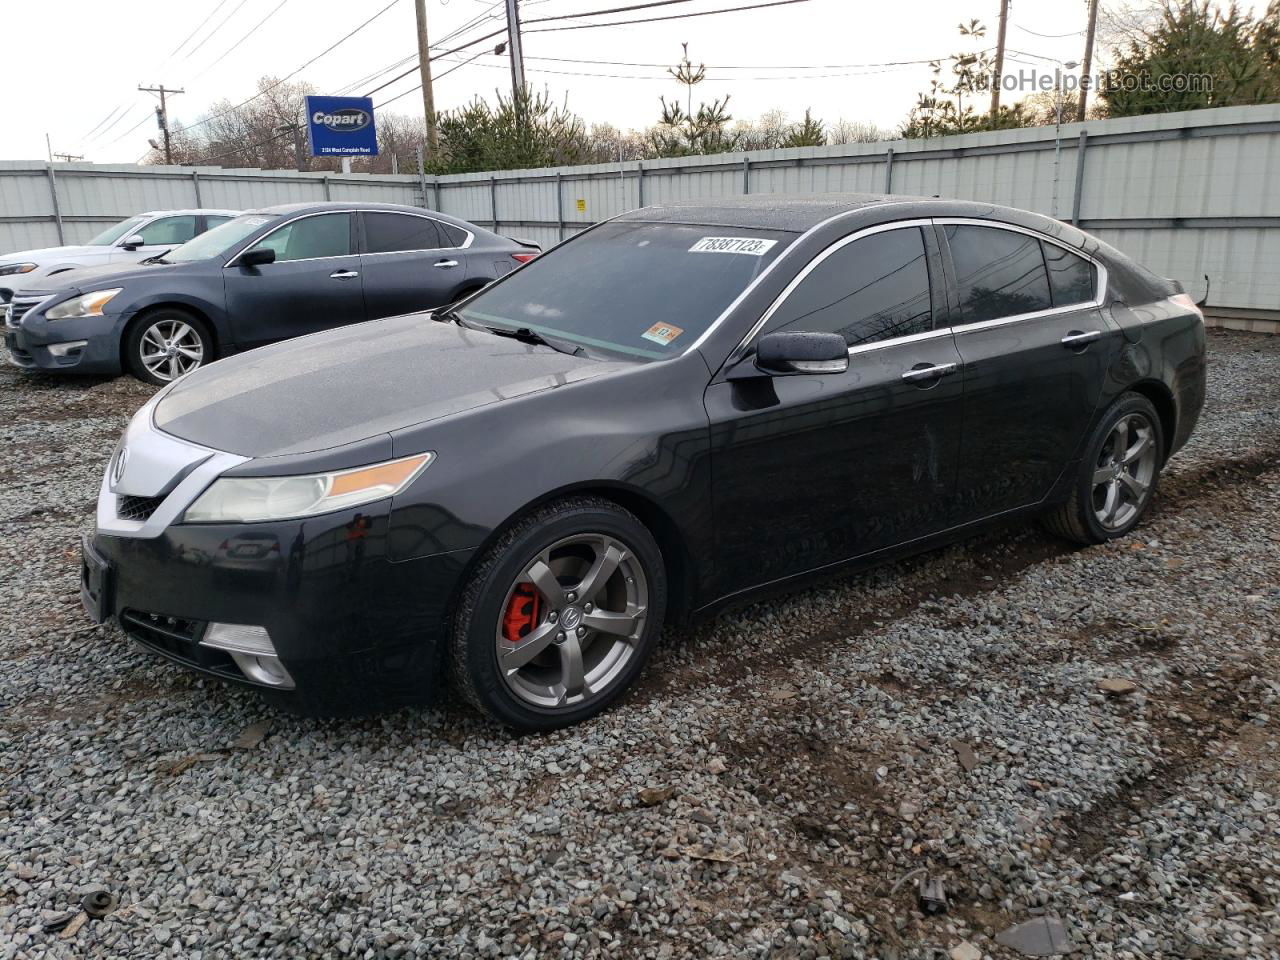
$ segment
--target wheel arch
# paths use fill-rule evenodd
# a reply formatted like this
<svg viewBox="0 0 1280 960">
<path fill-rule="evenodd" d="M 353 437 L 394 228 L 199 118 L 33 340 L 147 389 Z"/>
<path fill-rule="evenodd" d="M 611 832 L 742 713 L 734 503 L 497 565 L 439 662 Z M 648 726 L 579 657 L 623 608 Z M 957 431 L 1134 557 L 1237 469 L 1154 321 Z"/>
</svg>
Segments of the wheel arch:
<svg viewBox="0 0 1280 960">
<path fill-rule="evenodd" d="M 587 481 L 553 490 L 523 505 L 494 528 L 476 549 L 461 576 L 450 604 L 450 618 L 475 568 L 504 532 L 528 514 L 556 501 L 577 496 L 594 496 L 611 502 L 635 515 L 654 537 L 662 556 L 668 583 L 667 621 L 685 620 L 693 608 L 694 589 L 693 576 L 694 566 L 685 540 L 674 520 L 655 498 L 635 487 L 613 481 Z"/>
<path fill-rule="evenodd" d="M 164 309 L 177 310 L 191 315 L 203 323 L 212 340 L 213 360 L 217 360 L 222 349 L 217 326 L 207 312 L 194 305 L 180 301 L 166 301 L 146 305 L 141 309 L 127 322 L 121 332 L 119 347 L 119 358 L 122 369 L 128 371 L 127 349 L 129 337 L 133 330 L 150 316 Z"/>
<path fill-rule="evenodd" d="M 1163 438 L 1162 460 L 1167 460 L 1170 455 L 1176 432 L 1178 415 L 1176 403 L 1172 392 L 1166 384 L 1156 379 L 1145 379 L 1129 385 L 1126 390 L 1142 395 L 1150 401 L 1155 408 L 1160 419 Z"/>
</svg>

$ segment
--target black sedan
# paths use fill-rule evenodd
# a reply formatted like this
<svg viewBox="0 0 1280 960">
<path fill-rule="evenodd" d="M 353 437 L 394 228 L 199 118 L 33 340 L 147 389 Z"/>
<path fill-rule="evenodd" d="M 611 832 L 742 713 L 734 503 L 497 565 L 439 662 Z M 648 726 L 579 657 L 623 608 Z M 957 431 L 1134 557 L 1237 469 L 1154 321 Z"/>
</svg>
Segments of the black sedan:
<svg viewBox="0 0 1280 960">
<path fill-rule="evenodd" d="M 12 363 L 45 371 L 116 375 L 124 369 L 145 381 L 162 385 L 218 358 L 276 341 L 344 325 L 439 306 L 464 297 L 538 254 L 536 245 L 508 239 L 455 218 L 419 208 L 385 204 L 325 203 L 277 206 L 243 214 L 174 249 L 135 265 L 88 268 L 58 274 L 55 289 L 19 289 L 6 309 L 5 338 Z"/>
<path fill-rule="evenodd" d="M 1160 469 L 1191 435 L 1205 396 L 1203 317 L 1189 297 L 1095 238 L 1043 216 L 978 203 L 832 194 L 813 198 L 768 197 L 645 208 L 593 227 L 446 312 L 393 318 L 267 348 L 195 373 L 158 394 L 132 421 L 101 482 L 96 535 L 85 542 L 83 601 L 95 618 L 115 617 L 131 637 L 187 666 L 268 689 L 309 711 L 378 706 L 426 698 L 444 675 L 481 710 L 514 727 L 545 729 L 581 720 L 604 708 L 636 679 L 666 620 L 709 611 L 744 595 L 939 544 L 994 519 L 1036 513 L 1067 538 L 1091 544 L 1128 534 L 1149 507 Z"/>
</svg>

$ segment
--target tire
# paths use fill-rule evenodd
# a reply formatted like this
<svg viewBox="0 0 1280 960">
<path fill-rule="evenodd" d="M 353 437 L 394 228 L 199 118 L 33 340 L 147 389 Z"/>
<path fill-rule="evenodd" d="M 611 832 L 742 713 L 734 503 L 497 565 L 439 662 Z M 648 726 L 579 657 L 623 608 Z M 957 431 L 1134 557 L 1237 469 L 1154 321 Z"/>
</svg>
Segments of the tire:
<svg viewBox="0 0 1280 960">
<path fill-rule="evenodd" d="M 465 586 L 453 619 L 449 650 L 451 682 L 464 699 L 499 723 L 524 731 L 544 731 L 575 724 L 607 708 L 636 680 L 657 641 L 665 613 L 667 586 L 663 557 L 651 533 L 634 515 L 607 499 L 583 496 L 556 501 L 515 522 L 482 557 Z"/>
<path fill-rule="evenodd" d="M 213 338 L 206 323 L 188 311 L 174 307 L 162 307 L 143 315 L 130 328 L 125 339 L 124 351 L 125 367 L 137 379 L 156 385 L 163 385 L 210 362 L 215 359 Z M 165 346 L 171 344 L 174 349 L 166 351 Z"/>
<path fill-rule="evenodd" d="M 1125 536 L 1139 523 L 1151 504 L 1164 460 L 1164 440 L 1162 424 L 1156 409 L 1146 397 L 1129 391 L 1115 401 L 1091 434 L 1069 499 L 1044 517 L 1044 524 L 1049 531 L 1068 540 L 1083 544 L 1097 544 Z"/>
</svg>

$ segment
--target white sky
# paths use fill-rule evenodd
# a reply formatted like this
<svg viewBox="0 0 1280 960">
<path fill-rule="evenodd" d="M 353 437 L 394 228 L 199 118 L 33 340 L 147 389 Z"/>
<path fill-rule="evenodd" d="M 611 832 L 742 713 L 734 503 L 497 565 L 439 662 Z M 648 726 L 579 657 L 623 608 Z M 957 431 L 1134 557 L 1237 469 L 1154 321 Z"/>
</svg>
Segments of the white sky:
<svg viewBox="0 0 1280 960">
<path fill-rule="evenodd" d="M 528 82 L 548 89 L 587 121 L 641 128 L 657 120 L 659 95 L 679 96 L 683 89 L 659 67 L 582 64 L 541 58 L 674 64 L 687 40 L 693 61 L 707 63 L 707 80 L 695 91 L 695 101 L 731 93 L 730 112 L 738 120 L 778 107 L 798 118 L 808 106 L 826 122 L 842 118 L 896 128 L 930 78 L 927 65 L 888 67 L 879 64 L 941 57 L 975 46 L 958 35 L 957 22 L 975 16 L 988 25 L 987 42 L 994 45 L 998 2 L 818 0 L 770 9 L 601 29 L 536 32 L 537 27 L 687 13 L 755 3 L 761 0 L 701 0 L 598 18 L 532 25 L 535 18 L 629 5 L 643 0 L 521 0 Z M 76 153 L 98 162 L 134 162 L 147 150 L 147 139 L 156 136 L 153 97 L 136 91 L 138 84 L 186 87 L 169 108 L 173 121 L 193 122 L 216 99 L 249 97 L 260 74 L 288 74 L 391 1 L 387 0 L 220 0 L 56 0 L 23 4 L 10 0 L 0 18 L 7 84 L 18 87 L 21 123 L 11 124 L 0 144 L 0 159 L 45 159 L 47 131 L 55 151 Z M 416 51 L 413 0 L 399 0 L 384 15 L 298 76 L 329 94 Z M 1081 59 L 1086 0 L 1015 0 L 1011 7 L 1007 47 L 1065 61 Z M 487 53 L 435 83 L 437 111 L 511 85 L 506 57 Z M 448 46 L 506 26 L 502 0 L 426 0 L 432 42 L 477 17 L 488 18 Z M 421 95 L 411 92 L 385 109 L 422 116 Z M 375 105 L 417 83 L 416 73 L 374 95 Z M 215 15 L 175 57 L 172 53 L 217 8 Z M 449 60 L 461 59 L 500 42 L 496 37 Z M 93 128 L 123 106 L 119 121 Z M 616 77 L 567 75 L 550 71 L 625 75 Z M 385 76 L 352 91 L 364 95 Z M 438 77 L 448 67 L 448 59 L 434 65 Z"/>
</svg>

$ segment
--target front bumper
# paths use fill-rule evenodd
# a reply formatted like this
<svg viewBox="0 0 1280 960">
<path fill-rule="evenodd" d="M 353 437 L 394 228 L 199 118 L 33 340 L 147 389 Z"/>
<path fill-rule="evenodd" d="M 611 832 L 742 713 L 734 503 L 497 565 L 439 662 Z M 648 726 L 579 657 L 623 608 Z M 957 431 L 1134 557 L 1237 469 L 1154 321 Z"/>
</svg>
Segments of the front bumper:
<svg viewBox="0 0 1280 960">
<path fill-rule="evenodd" d="M 11 363 L 23 368 L 54 372 L 67 372 L 100 375 L 118 375 L 121 371 L 121 340 L 127 318 L 119 314 L 61 320 L 50 323 L 33 311 L 16 326 L 6 325 L 4 329 L 5 344 Z"/>
<path fill-rule="evenodd" d="M 286 695 L 308 713 L 362 712 L 430 700 L 439 687 L 451 599 L 473 551 L 468 550 L 394 563 L 386 556 L 388 515 L 385 504 L 302 520 L 238 525 L 172 525 L 156 538 L 95 535 L 91 548 L 109 564 L 106 611 L 128 635 L 146 647 L 195 670 L 271 690 L 246 676 L 228 654 L 199 645 L 210 622 L 265 626 L 279 658 L 296 685 Z"/>
</svg>

